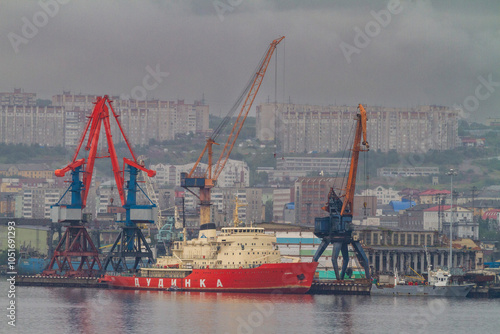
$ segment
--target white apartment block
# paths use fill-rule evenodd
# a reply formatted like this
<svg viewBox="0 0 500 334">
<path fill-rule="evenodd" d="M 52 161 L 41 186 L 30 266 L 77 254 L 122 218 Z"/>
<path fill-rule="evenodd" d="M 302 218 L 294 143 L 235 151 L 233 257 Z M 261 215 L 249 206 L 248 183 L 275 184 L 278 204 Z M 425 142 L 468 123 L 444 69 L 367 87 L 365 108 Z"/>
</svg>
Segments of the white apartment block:
<svg viewBox="0 0 500 334">
<path fill-rule="evenodd" d="M 377 177 L 417 177 L 435 175 L 439 175 L 439 167 L 385 167 L 377 169 Z"/>
<path fill-rule="evenodd" d="M 472 211 L 459 206 L 454 206 L 452 211 L 451 206 L 445 205 L 440 207 L 438 206 L 429 208 L 424 210 L 423 219 L 423 226 L 424 230 L 438 231 L 445 234 L 449 235 L 450 222 L 452 222 L 453 238 L 471 238 L 477 241 L 479 234 L 479 224 L 473 222 L 473 213 Z"/>
<path fill-rule="evenodd" d="M 315 171 L 327 173 L 331 175 L 335 175 L 338 173 L 342 176 L 348 167 L 349 159 L 344 158 L 324 157 L 285 157 L 276 160 L 277 168 L 278 170 L 295 171 L 303 171 L 308 172 Z"/>
<path fill-rule="evenodd" d="M 0 105 L 5 106 L 11 105 L 26 106 L 36 106 L 36 93 L 27 93 L 20 89 L 14 89 L 14 92 L 10 93 L 11 92 L 6 92 L 0 93 Z"/>
<path fill-rule="evenodd" d="M 22 217 L 25 218 L 50 218 L 50 207 L 58 202 L 62 194 L 62 190 L 55 188 L 49 188 L 48 186 L 42 187 L 32 187 L 24 186 L 23 191 L 22 200 L 23 198 Z"/>
<path fill-rule="evenodd" d="M 43 146 L 55 146 L 64 145 L 65 141 L 65 117 L 64 108 L 55 106 L 44 107 L 17 105 L 2 105 L 0 108 L 0 142 L 11 144 L 24 144 L 28 145 L 35 144 L 39 144 Z"/>
<path fill-rule="evenodd" d="M 284 223 L 284 209 L 286 204 L 291 202 L 292 194 L 293 189 L 287 188 L 277 188 L 273 190 L 273 221 L 276 223 Z"/>
<path fill-rule="evenodd" d="M 37 107 L 33 102 L 33 94 L 21 93 L 17 94 L 7 93 L 0 93 L 0 142 L 9 143 L 38 144 L 50 146 L 56 146 L 61 145 L 71 147 L 77 145 L 96 101 L 97 95 L 72 94 L 66 91 L 61 94 L 52 96 L 52 106 L 46 107 Z M 209 106 L 200 101 L 196 101 L 192 104 L 187 104 L 183 100 L 171 101 L 149 100 L 142 101 L 132 100 L 121 100 L 114 95 L 112 106 L 119 119 L 124 131 L 132 145 L 146 145 L 152 138 L 158 141 L 171 140 L 178 134 L 194 133 L 201 134 L 209 132 Z M 124 141 L 122 137 L 110 110 L 113 139 L 116 144 Z M 100 144 L 105 145 L 104 131 L 102 128 Z"/>
<path fill-rule="evenodd" d="M 217 181 L 217 186 L 223 188 L 233 187 L 238 186 L 249 187 L 250 184 L 249 179 L 250 173 L 248 165 L 243 161 L 229 159 L 221 173 Z M 182 165 L 176 165 L 160 164 L 152 165 L 149 167 L 157 172 L 156 181 L 160 184 L 165 184 L 171 186 L 180 186 L 180 175 L 183 171 L 189 173 L 195 164 L 193 163 Z M 203 163 L 199 163 L 197 169 L 197 175 L 200 176 L 206 171 L 208 165 Z"/>
<path fill-rule="evenodd" d="M 257 139 L 265 141 L 271 141 L 276 140 L 284 153 L 304 153 L 312 151 L 323 152 L 336 152 L 349 149 L 352 144 L 352 132 L 358 106 L 324 106 L 264 103 L 257 106 Z M 437 106 L 420 106 L 416 108 L 394 108 L 365 106 L 367 113 L 367 125 L 368 141 L 372 150 L 380 150 L 385 153 L 393 149 L 399 153 L 420 152 L 425 152 L 429 150 L 445 150 L 454 148 L 460 145 L 458 137 L 458 112 L 445 107 Z"/>
<path fill-rule="evenodd" d="M 361 192 L 361 196 L 376 196 L 378 205 L 386 205 L 390 203 L 392 201 L 401 201 L 401 196 L 397 193 L 399 192 L 393 189 L 394 188 L 389 188 L 387 189 L 381 186 L 379 186 L 373 189 L 366 189 Z"/>
</svg>

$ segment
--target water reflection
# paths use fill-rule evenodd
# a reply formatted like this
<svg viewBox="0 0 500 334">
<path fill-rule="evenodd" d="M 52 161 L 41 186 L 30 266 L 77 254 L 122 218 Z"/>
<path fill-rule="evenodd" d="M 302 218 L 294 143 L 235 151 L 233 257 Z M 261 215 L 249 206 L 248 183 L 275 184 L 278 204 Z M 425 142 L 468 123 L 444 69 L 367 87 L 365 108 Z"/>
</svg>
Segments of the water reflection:
<svg viewBox="0 0 500 334">
<path fill-rule="evenodd" d="M 498 331 L 499 324 L 500 304 L 497 300 L 452 299 L 403 297 L 336 296 L 284 295 L 149 291 L 19 287 L 15 298 L 19 303 L 18 313 L 19 317 L 15 331 L 5 331 L 1 324 L 0 332 L 39 333 L 188 333 L 393 333 L 445 332 L 455 327 L 470 332 L 492 333 Z"/>
</svg>

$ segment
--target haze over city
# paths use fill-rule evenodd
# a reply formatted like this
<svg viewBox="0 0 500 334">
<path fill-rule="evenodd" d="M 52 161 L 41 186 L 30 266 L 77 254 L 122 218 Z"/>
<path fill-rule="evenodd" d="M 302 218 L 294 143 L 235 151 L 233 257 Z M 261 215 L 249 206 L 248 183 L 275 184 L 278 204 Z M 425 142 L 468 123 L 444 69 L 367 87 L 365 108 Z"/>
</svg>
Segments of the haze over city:
<svg viewBox="0 0 500 334">
<path fill-rule="evenodd" d="M 204 95 L 212 114 L 225 114 L 244 86 L 265 49 L 273 39 L 283 35 L 287 38 L 278 50 L 278 90 L 275 92 L 274 61 L 255 102 L 278 99 L 303 104 L 330 105 L 357 104 L 410 107 L 420 105 L 466 106 L 466 116 L 480 121 L 498 114 L 500 82 L 500 3 L 496 1 L 342 1 L 218 1 L 4 1 L 0 6 L 0 74 L 0 92 L 20 88 L 48 99 L 64 90 L 84 94 L 136 95 L 143 98 L 196 100 Z M 133 89 L 143 86 L 143 79 L 151 72 L 162 73 L 144 90 Z"/>
</svg>

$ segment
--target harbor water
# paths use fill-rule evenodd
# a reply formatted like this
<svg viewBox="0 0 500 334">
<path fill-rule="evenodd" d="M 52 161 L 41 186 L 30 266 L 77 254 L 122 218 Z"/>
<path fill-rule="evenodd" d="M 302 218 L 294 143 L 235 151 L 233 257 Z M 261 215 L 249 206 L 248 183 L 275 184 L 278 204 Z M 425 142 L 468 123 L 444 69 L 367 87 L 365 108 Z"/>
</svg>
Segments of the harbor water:
<svg viewBox="0 0 500 334">
<path fill-rule="evenodd" d="M 15 299 L 8 297 L 10 284 L 2 276 L 0 303 L 3 313 L 0 333 L 182 333 L 400 333 L 498 333 L 500 326 L 500 299 L 488 299 L 365 296 L 246 294 L 121 290 L 101 289 L 32 287 L 19 286 L 15 288 Z M 10 300 L 15 300 L 15 327 L 8 324 L 8 308 Z"/>
</svg>

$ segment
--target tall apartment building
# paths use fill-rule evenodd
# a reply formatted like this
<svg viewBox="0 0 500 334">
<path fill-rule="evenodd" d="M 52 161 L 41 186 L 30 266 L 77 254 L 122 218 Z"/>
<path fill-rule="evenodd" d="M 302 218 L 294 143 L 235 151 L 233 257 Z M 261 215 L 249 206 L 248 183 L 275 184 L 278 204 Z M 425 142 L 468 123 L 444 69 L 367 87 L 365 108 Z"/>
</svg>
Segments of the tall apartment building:
<svg viewBox="0 0 500 334">
<path fill-rule="evenodd" d="M 295 209 L 295 224 L 304 225 L 314 225 L 314 219 L 317 217 L 323 217 L 329 214 L 321 208 L 327 204 L 329 191 L 332 186 L 338 195 L 342 195 L 347 181 L 345 178 L 317 177 L 304 177 L 298 179 L 295 183 L 294 189 Z M 354 196 L 353 203 L 353 217 L 368 217 L 376 215 L 377 207 L 377 200 L 376 196 L 362 195 L 364 196 Z"/>
<path fill-rule="evenodd" d="M 238 216 L 240 220 L 248 224 L 253 223 L 258 223 L 262 222 L 262 189 L 258 188 L 240 188 L 234 187 L 224 188 L 214 187 L 211 192 L 212 206 L 212 221 L 221 226 L 232 226 L 234 212 L 236 204 L 236 196 L 238 199 L 238 203 L 245 205 L 238 208 Z"/>
<path fill-rule="evenodd" d="M 36 93 L 27 93 L 20 89 L 14 89 L 14 93 L 6 92 L 0 92 L 0 105 L 3 106 L 13 105 L 24 106 L 36 106 Z"/>
<path fill-rule="evenodd" d="M 42 107 L 36 106 L 36 93 L 24 93 L 17 89 L 13 93 L 0 93 L 0 142 L 7 143 L 37 144 L 49 146 L 57 146 L 76 147 L 87 122 L 87 118 L 92 112 L 97 96 L 93 95 L 76 94 L 66 91 L 52 97 L 52 106 Z M 152 138 L 159 141 L 175 139 L 176 134 L 194 133 L 201 134 L 209 132 L 209 106 L 200 101 L 196 101 L 192 104 L 187 104 L 183 100 L 171 101 L 149 100 L 142 101 L 132 100 L 121 100 L 114 95 L 112 105 L 129 140 L 134 145 L 146 145 Z M 113 137 L 115 144 L 124 141 L 114 121 L 112 119 L 111 123 Z M 102 131 L 101 138 L 105 137 Z M 106 144 L 104 139 L 101 144 Z"/>
<path fill-rule="evenodd" d="M 377 168 L 377 176 L 382 177 L 418 177 L 434 175 L 439 175 L 439 167 L 383 167 L 381 168 Z"/>
<path fill-rule="evenodd" d="M 273 190 L 273 216 L 272 218 L 275 223 L 284 223 L 284 213 L 285 205 L 291 202 L 293 202 L 292 197 L 293 199 L 293 189 L 287 188 L 277 188 Z"/>
<path fill-rule="evenodd" d="M 295 183 L 294 191 L 295 207 L 295 223 L 302 225 L 314 225 L 314 221 L 315 217 L 323 217 L 328 215 L 327 212 L 321 209 L 325 205 L 330 188 L 341 189 L 344 178 L 305 177 L 301 177 Z"/>
<path fill-rule="evenodd" d="M 346 170 L 348 171 L 348 164 L 350 160 L 345 158 L 325 157 L 284 157 L 281 159 L 276 159 L 277 170 L 298 171 L 303 171 L 307 172 L 316 171 L 322 171 L 325 173 L 336 175 L 336 174 L 343 175 Z"/>
<path fill-rule="evenodd" d="M 200 101 L 196 101 L 192 104 L 187 104 L 182 100 L 173 101 L 151 100 L 124 100 L 116 96 L 110 97 L 113 101 L 112 105 L 116 113 L 120 115 L 119 119 L 124 131 L 131 143 L 135 145 L 146 145 L 151 138 L 160 141 L 175 139 L 176 134 L 195 133 L 206 133 L 209 129 L 209 106 Z M 66 131 L 68 135 L 66 139 L 67 146 L 76 146 L 86 123 L 84 118 L 92 112 L 97 96 L 93 95 L 72 94 L 68 90 L 61 94 L 53 96 L 52 101 L 53 105 L 62 106 L 66 109 L 67 116 Z M 112 131 L 115 143 L 121 143 L 123 139 L 114 121 L 112 121 Z"/>
<path fill-rule="evenodd" d="M 0 108 L 0 142 L 4 143 L 19 144 L 38 144 L 46 146 L 55 146 L 64 145 L 65 141 L 65 111 L 63 107 L 57 106 L 53 106 L 41 107 L 29 105 L 2 105 Z"/>
<path fill-rule="evenodd" d="M 334 152 L 346 150 L 352 145 L 355 118 L 357 107 L 351 106 L 323 106 L 267 103 L 257 106 L 257 136 L 259 140 L 268 141 L 276 140 L 284 153 L 303 153 L 312 151 L 325 152 Z M 402 153 L 452 149 L 459 145 L 458 134 L 458 112 L 442 106 L 420 106 L 416 108 L 394 108 L 365 106 L 367 113 L 367 125 L 368 139 L 371 149 L 387 152 L 393 150 Z"/>
<path fill-rule="evenodd" d="M 401 200 L 401 196 L 398 191 L 393 189 L 392 187 L 388 188 L 385 188 L 381 186 L 379 186 L 373 189 L 365 189 L 361 191 L 361 196 L 375 196 L 377 199 L 377 204 L 382 205 L 386 205 L 390 203 L 392 201 L 399 201 Z"/>
<path fill-rule="evenodd" d="M 58 202 L 62 193 L 61 189 L 51 187 L 47 183 L 42 187 L 35 187 L 23 186 L 23 203 L 22 214 L 23 218 L 50 218 L 50 207 Z"/>
</svg>

